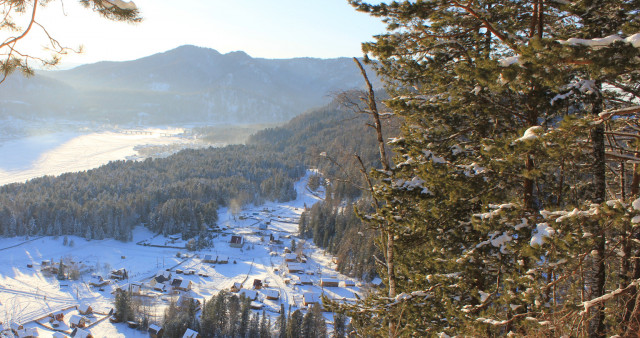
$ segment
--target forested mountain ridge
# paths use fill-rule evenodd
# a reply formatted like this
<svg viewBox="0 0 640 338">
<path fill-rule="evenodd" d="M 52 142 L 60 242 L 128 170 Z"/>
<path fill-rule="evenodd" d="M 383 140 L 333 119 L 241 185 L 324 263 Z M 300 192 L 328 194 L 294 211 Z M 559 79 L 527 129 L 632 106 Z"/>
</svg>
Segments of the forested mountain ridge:
<svg viewBox="0 0 640 338">
<path fill-rule="evenodd" d="M 200 123 L 233 123 L 284 122 L 310 108 L 327 104 L 330 100 L 327 96 L 334 92 L 362 87 L 358 71 L 349 58 L 326 59 L 303 58 L 287 59 L 267 59 L 253 58 L 243 52 L 220 53 L 212 49 L 187 45 L 132 61 L 118 62 L 99 62 L 68 70 L 40 72 L 32 79 L 26 81 L 17 74 L 9 78 L 0 93 L 0 102 L 4 102 L 1 112 L 4 116 L 35 117 L 60 117 L 75 120 L 117 124 Z"/>
<path fill-rule="evenodd" d="M 247 145 L 234 145 L 225 147 L 182 151 L 165 159 L 147 159 L 143 161 L 115 161 L 90 171 L 37 178 L 22 184 L 15 183 L 0 187 L 0 236 L 48 235 L 76 235 L 91 239 L 116 238 L 125 241 L 130 239 L 132 228 L 143 223 L 150 229 L 165 235 L 181 233 L 184 238 L 194 237 L 217 221 L 217 208 L 227 206 L 232 202 L 242 204 L 250 203 L 259 204 L 266 200 L 286 201 L 295 198 L 293 183 L 305 173 L 307 168 L 318 168 L 329 177 L 340 177 L 338 168 L 319 155 L 323 151 L 347 163 L 353 162 L 353 151 L 359 152 L 369 166 L 375 153 L 375 143 L 365 124 L 367 116 L 354 114 L 334 103 L 299 116 L 281 127 L 264 130 L 251 137 Z M 343 209 L 340 201 L 357 199 L 361 192 L 351 184 L 337 180 L 327 187 L 328 194 L 334 196 L 330 210 Z M 335 232 L 332 226 L 326 228 L 332 239 Z M 348 170 L 357 172 L 357 167 Z M 363 135 L 357 139 L 352 135 Z"/>
</svg>

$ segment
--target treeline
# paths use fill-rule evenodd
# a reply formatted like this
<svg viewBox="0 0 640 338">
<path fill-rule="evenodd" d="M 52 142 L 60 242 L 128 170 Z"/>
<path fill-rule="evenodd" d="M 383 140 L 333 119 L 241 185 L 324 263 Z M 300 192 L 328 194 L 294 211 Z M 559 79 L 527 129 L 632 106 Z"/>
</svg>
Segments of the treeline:
<svg viewBox="0 0 640 338">
<path fill-rule="evenodd" d="M 364 224 L 356 214 L 356 207 L 361 213 L 370 212 L 371 202 L 365 177 L 362 172 L 380 168 L 378 146 L 374 129 L 369 128 L 370 118 L 367 114 L 353 112 L 354 106 L 347 103 L 348 107 L 336 100 L 331 105 L 294 118 L 286 126 L 264 130 L 251 137 L 248 143 L 272 143 L 276 149 L 286 152 L 303 154 L 306 165 L 318 169 L 321 174 L 309 181 L 310 189 L 317 189 L 319 185 L 324 185 L 326 199 L 316 204 L 302 214 L 299 226 L 300 234 L 307 238 L 313 238 L 314 243 L 338 257 L 338 271 L 348 275 L 369 280 L 376 276 L 374 255 L 381 256 L 379 251 L 375 246 L 374 240 L 379 233 Z M 386 139 L 399 134 L 399 119 L 384 119 L 383 129 Z M 359 92 L 346 93 L 347 102 L 358 102 L 362 96 Z"/>
<path fill-rule="evenodd" d="M 251 310 L 251 300 L 243 295 L 238 296 L 222 290 L 202 305 L 202 312 L 199 319 L 196 315 L 196 306 L 193 300 L 187 301 L 180 305 L 173 303 L 166 309 L 163 319 L 164 337 L 171 338 L 177 338 L 182 337 L 188 328 L 198 332 L 202 338 L 225 337 L 237 337 L 268 338 L 272 337 L 289 338 L 315 337 L 319 338 L 328 337 L 325 319 L 319 306 L 314 306 L 304 313 L 298 309 L 288 316 L 282 304 L 280 313 L 274 324 L 264 310 L 260 312 Z M 332 337 L 344 337 L 346 329 L 344 317 L 338 315 L 339 328 Z"/>
<path fill-rule="evenodd" d="M 359 212 L 370 212 L 371 207 L 367 199 L 347 202 L 331 198 L 333 194 L 330 186 L 327 186 L 327 200 L 314 204 L 310 209 L 303 212 L 299 224 L 299 233 L 306 238 L 313 238 L 315 244 L 325 249 L 337 257 L 337 268 L 341 273 L 369 281 L 376 276 L 375 255 L 381 255 L 375 244 L 375 237 L 378 233 L 365 225 L 356 213 L 356 207 Z"/>
<path fill-rule="evenodd" d="M 240 203 L 262 203 L 265 199 L 285 201 L 295 198 L 294 184 L 306 171 L 300 161 L 281 153 L 254 146 L 230 146 L 222 148 L 214 148 L 183 151 L 165 159 L 148 159 L 141 162 L 115 161 L 96 169 L 83 172 L 63 174 L 57 177 L 49 176 L 34 179 L 24 184 L 11 184 L 0 187 L 0 233 L 4 236 L 45 235 L 74 235 L 92 239 L 114 238 L 126 241 L 131 239 L 131 231 L 133 227 L 142 223 L 154 231 L 165 235 L 179 233 L 189 239 L 217 221 L 217 209 L 228 205 L 232 199 Z"/>
</svg>

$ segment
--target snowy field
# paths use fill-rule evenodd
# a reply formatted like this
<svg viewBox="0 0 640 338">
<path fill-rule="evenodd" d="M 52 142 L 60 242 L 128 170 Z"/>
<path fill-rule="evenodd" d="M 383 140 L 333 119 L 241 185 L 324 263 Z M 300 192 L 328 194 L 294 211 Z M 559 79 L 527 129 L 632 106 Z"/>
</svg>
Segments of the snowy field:
<svg viewBox="0 0 640 338">
<path fill-rule="evenodd" d="M 110 131 L 93 132 L 71 131 L 44 133 L 20 137 L 0 143 L 0 185 L 17 182 L 23 182 L 30 179 L 46 175 L 57 175 L 68 172 L 76 172 L 95 168 L 114 160 L 120 160 L 130 158 L 135 158 L 138 153 L 134 148 L 138 146 L 188 144 L 194 141 L 180 136 L 185 130 L 178 128 L 146 128 L 144 129 L 126 129 Z"/>
<path fill-rule="evenodd" d="M 140 285 L 142 294 L 154 322 L 160 323 L 164 309 L 172 299 L 176 300 L 183 293 L 195 299 L 208 299 L 222 290 L 228 290 L 235 283 L 242 283 L 243 292 L 257 295 L 257 300 L 272 317 L 273 324 L 282 303 L 288 309 L 304 308 L 303 295 L 311 291 L 318 297 L 323 293 L 330 298 L 352 300 L 359 291 L 355 285 L 320 287 L 320 278 L 330 278 L 344 282 L 351 280 L 336 273 L 332 258 L 311 244 L 296 237 L 298 220 L 305 206 L 310 206 L 322 199 L 322 192 L 312 193 L 306 186 L 310 173 L 296 185 L 298 199 L 285 203 L 269 203 L 259 206 L 249 206 L 234 215 L 227 209 L 220 209 L 219 231 L 215 232 L 214 247 L 193 253 L 179 247 L 186 245 L 181 239 L 156 236 L 141 226 L 135 229 L 133 242 L 125 243 L 113 240 L 90 241 L 70 236 L 73 246 L 63 244 L 63 238 L 40 237 L 27 240 L 23 238 L 0 238 L 0 322 L 22 324 L 27 328 L 37 328 L 41 337 L 52 337 L 54 332 L 49 325 L 48 315 L 60 311 L 68 318 L 77 312 L 76 306 L 90 305 L 96 314 L 88 317 L 93 337 L 148 337 L 148 333 L 128 328 L 126 324 L 109 322 L 107 314 L 113 307 L 113 290 L 129 283 Z M 148 284 L 156 274 L 169 269 L 173 277 L 191 281 L 191 292 L 156 291 Z M 58 281 L 55 276 L 43 273 L 45 260 L 57 264 L 61 261 L 75 263 L 83 271 L 77 281 Z M 304 270 L 299 273 L 287 273 L 284 254 L 285 247 L 290 246 L 292 238 L 301 247 L 307 262 L 297 262 Z M 109 276 L 110 272 L 122 268 L 128 271 L 128 279 L 101 287 L 89 286 L 94 275 Z M 230 247 L 231 236 L 243 236 L 243 248 Z M 269 286 L 253 291 L 253 279 L 259 279 Z M 280 295 L 277 300 L 267 300 L 265 295 L 276 290 Z M 228 259 L 228 263 L 213 263 L 205 258 Z M 332 322 L 332 314 L 326 313 L 327 322 Z M 68 329 L 67 323 L 61 323 L 60 330 Z M 282 240 L 270 242 L 271 236 Z M 177 248 L 157 247 L 153 246 L 172 246 Z M 188 271 L 193 271 L 192 275 L 184 275 Z M 310 285 L 302 285 L 303 280 Z"/>
</svg>

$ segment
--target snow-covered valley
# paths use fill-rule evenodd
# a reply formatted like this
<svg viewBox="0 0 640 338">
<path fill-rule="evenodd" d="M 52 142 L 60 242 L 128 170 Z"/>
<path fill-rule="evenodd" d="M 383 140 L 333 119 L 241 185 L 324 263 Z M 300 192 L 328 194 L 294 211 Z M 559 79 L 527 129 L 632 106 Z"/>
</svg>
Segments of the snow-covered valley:
<svg viewBox="0 0 640 338">
<path fill-rule="evenodd" d="M 69 320 L 90 305 L 94 314 L 84 316 L 88 330 L 95 337 L 147 337 L 149 333 L 130 328 L 124 323 L 110 323 L 108 314 L 114 306 L 114 291 L 119 288 L 132 291 L 144 302 L 152 322 L 160 324 L 165 309 L 171 301 L 185 296 L 200 301 L 207 299 L 221 291 L 240 287 L 238 292 L 255 299 L 255 307 L 266 310 L 274 323 L 282 303 L 287 310 L 306 308 L 310 301 L 317 301 L 322 294 L 333 299 L 352 301 L 360 291 L 357 282 L 336 273 L 334 259 L 312 244 L 297 237 L 299 217 L 305 208 L 323 199 L 323 191 L 313 192 L 308 189 L 307 184 L 311 171 L 296 184 L 297 199 L 286 203 L 269 202 L 263 205 L 246 207 L 241 210 L 220 209 L 218 225 L 212 229 L 213 247 L 199 251 L 189 251 L 185 249 L 187 243 L 179 237 L 165 237 L 153 234 L 141 225 L 134 230 L 133 241 L 125 243 L 110 239 L 89 241 L 78 237 L 1 238 L 0 246 L 0 320 L 4 325 L 19 324 L 28 329 L 37 329 L 40 337 L 53 337 L 55 333 L 68 335 L 71 331 Z M 60 280 L 50 271 L 61 263 L 76 270 L 76 280 Z M 158 283 L 156 275 L 172 275 L 166 284 Z M 65 319 L 59 322 L 50 320 L 56 314 L 63 314 Z M 125 270 L 127 278 L 119 279 L 116 272 Z M 325 313 L 326 322 L 332 323 L 332 313 Z M 291 253 L 286 253 L 293 243 L 299 248 Z M 101 278 L 110 282 L 105 285 Z"/>
<path fill-rule="evenodd" d="M 197 146 L 197 140 L 190 136 L 185 134 L 185 129 L 176 127 L 156 128 L 134 128 L 98 130 L 90 130 L 77 127 L 66 129 L 62 131 L 50 131 L 24 135 L 0 142 L 0 185 L 19 182 L 46 175 L 57 175 L 68 172 L 76 172 L 95 168 L 114 160 L 139 159 L 151 155 L 160 157 L 169 155 L 172 151 L 156 154 L 141 154 L 142 148 L 155 146 L 159 147 L 166 146 L 174 150 Z"/>
</svg>

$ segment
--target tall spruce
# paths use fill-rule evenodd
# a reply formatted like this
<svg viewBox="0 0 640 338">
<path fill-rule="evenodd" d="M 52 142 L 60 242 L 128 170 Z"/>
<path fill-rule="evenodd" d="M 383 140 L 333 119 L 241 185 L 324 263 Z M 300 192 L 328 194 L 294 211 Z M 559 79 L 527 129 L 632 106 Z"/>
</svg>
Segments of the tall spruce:
<svg viewBox="0 0 640 338">
<path fill-rule="evenodd" d="M 406 120 L 403 136 L 392 141 L 397 155 L 393 169 L 373 173 L 381 183 L 373 190 L 383 206 L 366 218 L 372 227 L 385 228 L 393 242 L 394 270 L 387 265 L 378 270 L 384 276 L 395 274 L 394 283 L 350 307 L 353 327 L 362 335 L 388 336 L 449 334 L 500 335 L 507 333 L 598 336 L 624 333 L 626 322 L 614 313 L 602 311 L 606 300 L 614 279 L 605 269 L 622 237 L 609 238 L 607 234 L 635 235 L 630 231 L 613 231 L 629 222 L 630 204 L 606 202 L 619 196 L 607 193 L 605 130 L 601 111 L 630 106 L 635 102 L 629 81 L 638 65 L 638 17 L 639 3 L 634 1 L 475 1 L 433 0 L 368 4 L 361 1 L 349 1 L 358 9 L 385 20 L 389 32 L 362 46 L 368 58 L 373 58 L 392 98 L 386 104 Z M 390 248 L 381 240 L 382 251 Z"/>
</svg>

